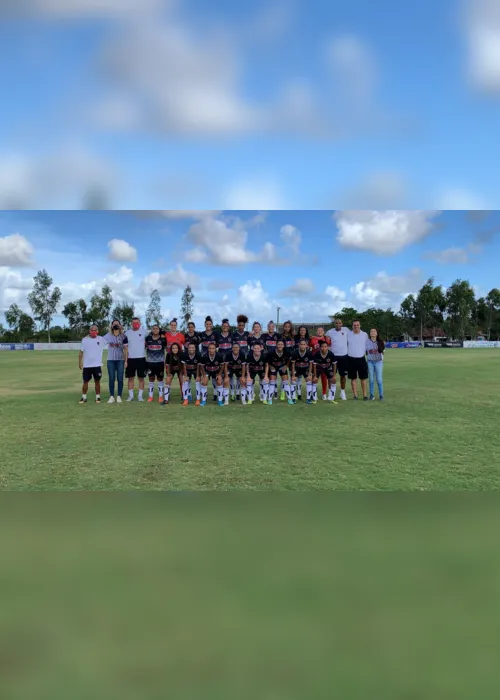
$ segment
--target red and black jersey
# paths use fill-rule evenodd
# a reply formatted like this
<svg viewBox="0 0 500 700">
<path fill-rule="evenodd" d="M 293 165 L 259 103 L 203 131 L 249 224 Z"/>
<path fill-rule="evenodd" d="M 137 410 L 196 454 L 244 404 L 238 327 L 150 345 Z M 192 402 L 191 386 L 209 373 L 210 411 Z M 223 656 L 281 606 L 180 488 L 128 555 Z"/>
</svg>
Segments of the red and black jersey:
<svg viewBox="0 0 500 700">
<path fill-rule="evenodd" d="M 250 349 L 254 347 L 254 345 L 259 344 L 260 344 L 264 352 L 265 348 L 265 342 L 264 335 L 262 334 L 258 337 L 252 334 L 250 334 L 248 338 L 248 346 Z"/>
<path fill-rule="evenodd" d="M 184 349 L 187 351 L 189 343 L 194 342 L 196 345 L 198 351 L 198 347 L 200 344 L 200 338 L 199 334 L 195 332 L 192 336 L 188 333 L 185 334 L 185 336 Z"/>
<path fill-rule="evenodd" d="M 155 339 L 151 333 L 145 338 L 146 356 L 147 362 L 152 363 L 162 363 L 165 361 L 166 339 L 160 336 Z"/>
<path fill-rule="evenodd" d="M 198 366 L 200 362 L 201 358 L 197 350 L 193 357 L 190 356 L 188 351 L 184 351 L 182 355 L 182 363 L 187 373 L 196 374 Z"/>
<path fill-rule="evenodd" d="M 225 360 L 224 356 L 220 353 L 216 353 L 212 359 L 207 352 L 201 358 L 200 363 L 204 368 L 206 373 L 213 375 L 218 373 L 222 368 L 224 364 Z"/>
<path fill-rule="evenodd" d="M 327 342 L 329 347 L 331 346 L 331 337 L 325 335 L 321 337 L 317 336 L 310 337 L 309 344 L 314 354 L 315 353 L 320 351 L 320 342 L 325 341 Z"/>
<path fill-rule="evenodd" d="M 266 350 L 268 353 L 274 351 L 279 337 L 278 333 L 274 332 L 276 333 L 269 334 L 271 333 L 265 333 L 262 337 L 264 341 Z"/>
<path fill-rule="evenodd" d="M 240 348 L 239 354 L 235 357 L 232 351 L 225 354 L 224 360 L 227 365 L 230 374 L 236 374 L 241 375 L 243 367 L 246 363 L 246 357 Z"/>
<path fill-rule="evenodd" d="M 334 354 L 329 349 L 326 355 L 327 356 L 323 356 L 319 350 L 314 356 L 314 362 L 316 366 L 318 373 L 333 371 L 336 361 Z"/>
<path fill-rule="evenodd" d="M 313 363 L 313 356 L 312 352 L 308 349 L 306 349 L 305 353 L 301 354 L 300 350 L 295 350 L 291 356 L 291 360 L 294 364 L 297 371 L 301 371 L 308 370 L 312 361 Z"/>
<path fill-rule="evenodd" d="M 263 374 L 265 371 L 266 365 L 268 362 L 267 354 L 262 353 L 258 360 L 251 349 L 247 357 L 247 365 L 250 375 Z"/>
<path fill-rule="evenodd" d="M 277 351 L 274 351 L 268 355 L 268 361 L 270 369 L 274 373 L 283 371 L 287 369 L 289 364 L 290 358 L 289 354 L 285 350 L 280 357 Z"/>
<path fill-rule="evenodd" d="M 239 331 L 235 331 L 232 336 L 232 341 L 239 344 L 241 349 L 245 352 L 248 350 L 248 344 L 249 332 L 245 331 L 241 334 Z"/>
<path fill-rule="evenodd" d="M 216 336 L 217 350 L 224 354 L 232 350 L 233 341 L 231 332 L 225 335 L 220 331 L 215 334 Z"/>
<path fill-rule="evenodd" d="M 289 351 L 290 352 L 294 350 L 295 348 L 295 338 L 293 337 L 281 335 L 279 338 L 281 340 L 285 343 L 285 350 Z"/>
<path fill-rule="evenodd" d="M 166 366 L 170 374 L 177 372 L 181 372 L 182 368 L 182 353 L 175 356 L 169 353 L 166 359 Z"/>
<path fill-rule="evenodd" d="M 199 334 L 199 338 L 203 353 L 208 353 L 208 347 L 209 343 L 213 342 L 217 345 L 217 335 L 216 331 L 212 331 L 208 333 L 204 331 Z"/>
<path fill-rule="evenodd" d="M 306 341 L 306 345 L 309 347 L 310 338 L 309 337 L 301 338 L 299 335 L 295 336 L 295 347 L 297 350 L 302 339 Z"/>
</svg>

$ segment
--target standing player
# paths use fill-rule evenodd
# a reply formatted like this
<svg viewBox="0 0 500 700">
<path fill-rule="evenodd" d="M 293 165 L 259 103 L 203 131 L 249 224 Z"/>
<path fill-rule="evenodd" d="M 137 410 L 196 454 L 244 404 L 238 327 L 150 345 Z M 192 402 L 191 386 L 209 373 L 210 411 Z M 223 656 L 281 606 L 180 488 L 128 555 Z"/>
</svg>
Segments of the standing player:
<svg viewBox="0 0 500 700">
<path fill-rule="evenodd" d="M 292 391 L 292 397 L 295 403 L 295 395 L 300 402 L 302 399 L 302 379 L 306 379 L 307 397 L 307 401 L 312 400 L 313 390 L 313 385 L 314 365 L 312 353 L 308 347 L 308 341 L 304 336 L 300 341 L 298 349 L 294 351 L 291 357 Z"/>
<path fill-rule="evenodd" d="M 246 403 L 246 357 L 237 341 L 233 341 L 233 345 L 232 350 L 225 354 L 225 376 L 226 382 L 231 386 L 231 400 L 235 401 L 236 386 L 241 387 L 241 401 L 244 406 Z"/>
<path fill-rule="evenodd" d="M 265 342 L 264 337 L 262 333 L 262 328 L 261 324 L 257 321 L 255 321 L 252 327 L 252 331 L 248 337 L 248 346 L 250 350 L 254 345 L 259 344 L 264 349 Z"/>
<path fill-rule="evenodd" d="M 248 342 L 249 332 L 244 329 L 248 323 L 248 318 L 245 314 L 240 314 L 237 318 L 237 330 L 233 334 L 232 340 L 237 340 L 240 346 L 244 353 L 247 353 L 248 349 Z"/>
<path fill-rule="evenodd" d="M 310 346 L 314 355 L 319 351 L 321 342 L 326 339 L 329 346 L 331 343 L 331 340 L 325 333 L 324 327 L 320 326 L 317 329 L 316 335 L 310 339 Z M 317 379 L 321 378 L 322 390 L 322 399 L 326 401 L 327 399 L 327 392 L 329 384 L 326 376 L 320 375 Z"/>
<path fill-rule="evenodd" d="M 300 341 L 305 338 L 307 346 L 309 346 L 309 341 L 310 339 L 308 330 L 306 326 L 300 326 L 299 325 L 298 332 L 295 337 L 295 349 L 299 349 Z"/>
<path fill-rule="evenodd" d="M 260 398 L 261 402 L 265 404 L 272 403 L 272 399 L 269 401 L 269 367 L 267 357 L 263 352 L 262 346 L 257 342 L 249 352 L 247 358 L 247 377 L 246 381 L 247 387 L 247 399 L 249 404 L 253 403 L 255 396 L 255 378 L 259 377 Z"/>
<path fill-rule="evenodd" d="M 263 337 L 265 345 L 265 352 L 268 354 L 272 352 L 276 349 L 276 345 L 279 338 L 279 336 L 276 330 L 274 322 L 270 321 L 267 327 L 267 333 Z M 276 392 L 273 398 L 277 399 L 278 397 L 277 390 L 276 386 Z"/>
<path fill-rule="evenodd" d="M 278 376 L 281 378 L 282 386 L 285 393 L 288 399 L 288 404 L 293 404 L 292 396 L 289 378 L 289 370 L 290 356 L 285 350 L 285 342 L 280 338 L 277 343 L 276 350 L 268 356 L 270 388 L 268 395 L 268 404 L 272 404 L 272 398 L 275 393 L 275 388 L 277 384 Z"/>
<path fill-rule="evenodd" d="M 89 335 L 82 339 L 79 354 L 79 368 L 82 372 L 83 385 L 82 388 L 82 396 L 79 402 L 81 404 L 86 404 L 87 400 L 88 386 L 91 379 L 95 380 L 96 403 L 100 404 L 100 382 L 102 375 L 102 358 L 105 345 L 103 338 L 99 336 L 97 325 L 92 325 L 89 330 Z"/>
<path fill-rule="evenodd" d="M 164 386 L 166 339 L 161 336 L 159 324 L 152 325 L 152 333 L 146 337 L 145 341 L 146 349 L 146 357 L 149 380 L 149 392 L 148 403 L 152 403 L 154 399 L 154 393 L 155 379 L 158 383 L 159 403 L 164 403 Z"/>
<path fill-rule="evenodd" d="M 228 319 L 223 319 L 221 326 L 221 331 L 216 332 L 217 351 L 222 354 L 226 354 L 231 351 L 233 346 L 232 339 L 232 335 L 230 331 L 230 327 Z"/>
<path fill-rule="evenodd" d="M 325 375 L 329 385 L 329 392 L 327 400 L 337 405 L 335 400 L 336 392 L 336 361 L 335 357 L 329 348 L 328 343 L 325 336 L 320 342 L 320 350 L 315 354 L 314 359 L 316 370 L 316 379 L 319 380 L 319 377 Z M 313 398 L 313 403 L 316 403 L 317 397 L 316 392 Z"/>
<path fill-rule="evenodd" d="M 295 338 L 293 325 L 290 319 L 283 324 L 283 331 L 280 337 L 283 341 L 285 350 L 289 355 L 292 353 L 295 348 Z M 281 387 L 280 400 L 285 401 L 285 393 L 284 386 L 282 381 Z"/>
<path fill-rule="evenodd" d="M 196 331 L 194 322 L 190 321 L 187 325 L 187 333 L 185 334 L 185 338 L 184 349 L 188 351 L 189 343 L 194 342 L 198 348 L 200 343 L 200 339 L 199 335 Z"/>
<path fill-rule="evenodd" d="M 182 356 L 183 380 L 182 388 L 183 392 L 183 406 L 187 406 L 192 399 L 191 388 L 191 382 L 193 378 L 195 379 L 196 395 L 196 406 L 200 405 L 201 392 L 200 375 L 200 369 L 199 365 L 201 356 L 198 351 L 198 344 L 192 340 L 189 343 L 187 350 L 185 350 Z"/>
<path fill-rule="evenodd" d="M 201 396 L 202 394 L 201 406 L 205 406 L 207 399 L 207 388 L 209 379 L 214 380 L 217 386 L 218 402 L 219 406 L 224 406 L 226 396 L 229 396 L 229 383 L 225 382 L 223 376 L 224 372 L 225 358 L 216 351 L 216 343 L 212 341 L 208 346 L 208 352 L 202 356 L 200 361 L 201 377 Z"/>
<path fill-rule="evenodd" d="M 340 377 L 340 396 L 341 400 L 346 400 L 346 385 L 349 367 L 348 348 L 348 338 L 349 330 L 343 326 L 341 319 L 337 318 L 334 323 L 334 328 L 329 330 L 326 335 L 330 338 L 332 351 L 337 361 L 337 372 Z"/>
<path fill-rule="evenodd" d="M 177 318 L 175 318 L 170 321 L 170 330 L 165 332 L 165 337 L 167 348 L 167 352 L 170 352 L 171 347 L 174 342 L 178 343 L 183 348 L 185 341 L 185 337 L 183 333 L 177 330 L 178 328 Z"/>
<path fill-rule="evenodd" d="M 175 341 L 171 346 L 171 347 L 166 359 L 166 374 L 165 397 L 164 406 L 169 403 L 171 387 L 174 375 L 177 375 L 182 388 L 182 381 L 184 372 L 182 362 L 182 354 L 181 345 Z"/>
<path fill-rule="evenodd" d="M 200 333 L 201 351 L 202 355 L 208 353 L 208 347 L 211 342 L 217 343 L 217 334 L 213 327 L 213 322 L 211 317 L 207 316 L 205 320 L 205 331 Z M 217 401 L 216 390 L 216 384 L 214 380 L 212 383 L 214 392 L 213 397 L 213 401 Z"/>
<path fill-rule="evenodd" d="M 352 330 L 348 334 L 348 345 L 349 371 L 348 375 L 351 380 L 351 386 L 354 400 L 358 400 L 357 389 L 357 378 L 359 377 L 361 384 L 364 401 L 368 401 L 367 390 L 368 368 L 366 357 L 366 345 L 368 338 L 368 334 L 361 330 L 359 319 L 353 322 Z"/>
<path fill-rule="evenodd" d="M 127 331 L 128 345 L 129 349 L 127 362 L 125 364 L 128 382 L 129 396 L 127 400 L 129 402 L 134 401 L 134 380 L 137 375 L 139 385 L 138 398 L 139 402 L 144 401 L 143 396 L 145 381 L 148 372 L 145 354 L 145 341 L 147 333 L 141 327 L 141 322 L 136 316 L 132 321 L 132 330 Z"/>
</svg>

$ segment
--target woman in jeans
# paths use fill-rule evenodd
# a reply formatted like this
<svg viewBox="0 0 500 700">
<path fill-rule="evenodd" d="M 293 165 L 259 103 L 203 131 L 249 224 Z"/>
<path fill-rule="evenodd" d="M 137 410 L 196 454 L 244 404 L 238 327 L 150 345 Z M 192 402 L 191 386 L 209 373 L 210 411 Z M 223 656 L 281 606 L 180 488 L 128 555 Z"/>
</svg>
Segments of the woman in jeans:
<svg viewBox="0 0 500 700">
<path fill-rule="evenodd" d="M 116 400 L 117 403 L 122 403 L 122 396 L 124 379 L 124 370 L 128 357 L 128 340 L 119 321 L 115 319 L 111 324 L 110 332 L 105 335 L 103 339 L 108 348 L 108 356 L 107 365 L 109 381 L 109 389 L 110 395 L 109 404 L 115 403 L 115 382 L 118 381 L 118 390 Z"/>
<path fill-rule="evenodd" d="M 383 358 L 385 347 L 385 343 L 381 340 L 377 329 L 371 329 L 369 336 L 366 341 L 366 348 L 369 377 L 370 400 L 375 400 L 374 388 L 375 378 L 377 382 L 379 395 L 379 399 L 383 401 Z"/>
</svg>

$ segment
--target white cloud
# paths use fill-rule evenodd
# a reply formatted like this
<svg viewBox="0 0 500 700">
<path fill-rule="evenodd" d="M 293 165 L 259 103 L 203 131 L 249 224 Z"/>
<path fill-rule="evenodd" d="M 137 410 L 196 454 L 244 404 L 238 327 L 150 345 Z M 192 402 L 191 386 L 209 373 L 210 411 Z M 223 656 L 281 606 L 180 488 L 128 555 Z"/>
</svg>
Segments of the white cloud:
<svg viewBox="0 0 500 700">
<path fill-rule="evenodd" d="M 259 320 L 263 316 L 267 317 L 275 311 L 274 305 L 271 300 L 268 293 L 264 289 L 260 281 L 248 281 L 239 287 L 237 296 L 238 308 L 243 312 L 247 314 L 252 322 L 252 318 Z"/>
<path fill-rule="evenodd" d="M 285 244 L 285 245 L 289 247 L 293 254 L 298 256 L 300 254 L 301 234 L 298 228 L 289 224 L 285 224 L 287 225 L 282 226 L 280 230 L 281 238 Z"/>
<path fill-rule="evenodd" d="M 334 303 L 346 303 L 346 295 L 344 291 L 335 286 L 330 285 L 326 287 L 324 294 L 328 297 L 332 299 Z"/>
<path fill-rule="evenodd" d="M 335 212 L 333 217 L 337 227 L 337 241 L 344 247 L 368 251 L 381 255 L 392 255 L 406 247 L 423 239 L 432 230 L 434 218 L 440 213 L 436 211 L 408 210 L 387 210 L 383 211 L 367 210 L 344 210 Z"/>
<path fill-rule="evenodd" d="M 472 87 L 488 94 L 498 94 L 500 90 L 500 2 L 496 0 L 467 0 L 467 9 L 464 19 L 468 53 L 468 78 Z"/>
<path fill-rule="evenodd" d="M 297 279 L 295 283 L 283 291 L 280 296 L 287 297 L 293 297 L 305 295 L 310 294 L 314 291 L 315 287 L 314 283 L 311 279 L 307 278 L 300 278 L 302 279 Z"/>
<path fill-rule="evenodd" d="M 390 308 L 397 309 L 404 298 L 411 293 L 415 293 L 421 283 L 421 273 L 418 268 L 414 268 L 404 275 L 398 275 L 390 276 L 384 271 L 378 273 L 373 277 L 367 280 L 358 282 L 350 288 L 353 305 L 360 310 L 371 307 Z"/>
<path fill-rule="evenodd" d="M 165 273 L 154 272 L 149 274 L 143 278 L 137 290 L 140 295 L 147 296 L 156 288 L 162 294 L 168 295 L 173 294 L 183 289 L 188 285 L 194 287 L 198 284 L 199 280 L 198 276 L 188 272 L 179 264 L 175 269 L 171 269 Z"/>
<path fill-rule="evenodd" d="M 29 266 L 33 264 L 33 258 L 34 250 L 32 245 L 25 237 L 18 233 L 2 237 L 0 237 L 0 266 L 9 266 L 16 267 Z"/>
<path fill-rule="evenodd" d="M 235 287 L 234 283 L 228 280 L 224 279 L 212 279 L 208 284 L 208 289 L 215 291 L 221 291 L 231 289 Z"/>
<path fill-rule="evenodd" d="M 119 239 L 113 239 L 108 242 L 109 253 L 109 257 L 111 260 L 123 262 L 137 262 L 137 250 L 126 241 Z"/>
<path fill-rule="evenodd" d="M 428 253 L 424 256 L 428 259 L 432 259 L 443 264 L 464 264 L 468 262 L 469 257 L 468 253 L 464 248 L 456 247 L 452 247 L 441 251 Z"/>
<path fill-rule="evenodd" d="M 28 308 L 27 299 L 27 294 L 33 285 L 33 277 L 23 277 L 19 271 L 11 269 L 5 266 L 0 266 L 0 312 L 5 312 L 10 305 L 15 303 L 25 310 Z"/>
<path fill-rule="evenodd" d="M 335 78 L 354 105 L 360 106 L 369 104 L 372 100 L 376 83 L 376 60 L 368 46 L 360 37 L 353 35 L 344 35 L 333 38 L 328 48 L 328 58 Z"/>
</svg>

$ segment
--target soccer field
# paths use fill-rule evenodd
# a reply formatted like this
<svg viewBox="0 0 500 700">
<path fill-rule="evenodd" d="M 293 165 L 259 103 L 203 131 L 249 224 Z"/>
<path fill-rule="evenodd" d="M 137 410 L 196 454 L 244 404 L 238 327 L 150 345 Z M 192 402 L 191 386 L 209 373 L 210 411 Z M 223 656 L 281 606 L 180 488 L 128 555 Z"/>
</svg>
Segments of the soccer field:
<svg viewBox="0 0 500 700">
<path fill-rule="evenodd" d="M 500 488 L 500 464 L 494 449 L 500 418 L 500 353 L 496 350 L 387 350 L 385 373 L 385 402 L 352 402 L 352 398 L 335 406 L 321 401 L 316 405 L 277 403 L 273 406 L 232 404 L 222 409 L 210 401 L 206 408 L 181 407 L 177 386 L 168 407 L 144 403 L 107 405 L 107 376 L 103 376 L 101 405 L 94 404 L 92 388 L 87 406 L 78 405 L 82 381 L 74 352 L 0 352 L 0 435 L 1 451 L 0 485 L 3 490 L 312 490 L 484 490 Z"/>
</svg>

